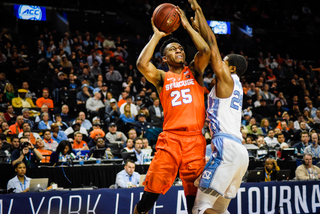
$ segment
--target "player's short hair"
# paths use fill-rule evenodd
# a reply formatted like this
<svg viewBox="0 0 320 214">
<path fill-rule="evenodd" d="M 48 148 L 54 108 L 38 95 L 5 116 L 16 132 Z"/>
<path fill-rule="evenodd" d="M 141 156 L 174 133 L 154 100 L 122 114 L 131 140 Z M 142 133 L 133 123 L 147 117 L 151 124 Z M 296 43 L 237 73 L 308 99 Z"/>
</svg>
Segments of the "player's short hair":
<svg viewBox="0 0 320 214">
<path fill-rule="evenodd" d="M 182 47 L 182 45 L 179 40 L 173 37 L 170 38 L 162 43 L 161 47 L 160 48 L 160 52 L 163 57 L 165 54 L 164 52 L 167 45 L 171 43 L 179 43 Z"/>
<path fill-rule="evenodd" d="M 237 54 L 229 54 L 226 56 L 229 64 L 229 66 L 235 66 L 236 68 L 236 72 L 239 77 L 247 70 L 247 62 L 244 56 Z"/>
</svg>

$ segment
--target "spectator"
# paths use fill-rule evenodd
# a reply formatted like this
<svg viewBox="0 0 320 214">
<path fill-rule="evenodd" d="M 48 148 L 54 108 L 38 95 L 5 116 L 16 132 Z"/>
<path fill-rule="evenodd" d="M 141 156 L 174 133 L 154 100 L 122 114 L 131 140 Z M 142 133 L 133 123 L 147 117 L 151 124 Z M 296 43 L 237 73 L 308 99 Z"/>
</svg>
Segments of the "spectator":
<svg viewBox="0 0 320 214">
<path fill-rule="evenodd" d="M 41 161 L 41 163 L 49 163 L 50 161 L 50 156 L 52 153 L 52 151 L 45 149 L 45 147 L 43 146 L 45 146 L 44 142 L 41 138 L 37 138 L 36 141 L 36 147 L 37 149 L 41 154 L 43 158 Z M 50 131 L 49 132 L 50 134 Z"/>
<path fill-rule="evenodd" d="M 309 114 L 310 117 L 311 115 L 311 119 L 312 118 L 316 117 L 316 113 L 317 109 L 314 107 L 313 106 L 313 102 L 310 100 L 308 100 L 307 103 L 307 107 L 304 108 L 304 110 L 307 110 Z"/>
<path fill-rule="evenodd" d="M 60 72 L 57 74 L 58 78 L 58 79 L 53 81 L 52 88 L 53 88 L 53 92 L 54 102 L 55 104 L 59 104 L 61 100 L 60 99 L 60 92 L 68 89 L 69 85 L 69 81 L 65 78 L 67 78 L 67 76 L 64 72 Z"/>
<path fill-rule="evenodd" d="M 249 131 L 248 136 L 250 136 L 254 139 L 258 139 L 256 138 L 260 135 L 264 135 L 263 134 L 260 128 L 258 128 L 256 124 L 253 124 L 251 127 L 251 131 Z"/>
<path fill-rule="evenodd" d="M 264 138 L 265 142 L 266 142 L 267 146 L 271 147 L 275 147 L 280 146 L 280 145 L 277 140 L 275 136 L 274 130 L 271 129 L 269 130 L 268 131 L 267 137 Z"/>
<path fill-rule="evenodd" d="M 282 106 L 282 102 L 279 100 L 275 102 L 275 104 L 273 112 L 273 116 L 277 121 L 277 119 L 281 119 L 284 112 L 285 111 L 283 107 Z"/>
<path fill-rule="evenodd" d="M 140 174 L 136 172 L 135 171 L 135 163 L 131 160 L 127 160 L 124 167 L 124 170 L 120 171 L 116 176 L 116 181 L 115 188 L 127 188 L 138 187 L 140 178 Z"/>
<path fill-rule="evenodd" d="M 83 84 L 82 86 L 82 90 L 77 93 L 77 103 L 78 105 L 85 104 L 87 100 L 91 97 L 91 95 L 89 91 L 89 88 L 87 84 Z"/>
<path fill-rule="evenodd" d="M 274 100 L 274 104 L 276 104 L 277 101 L 280 100 L 282 105 L 283 106 L 287 106 L 288 104 L 283 94 L 283 92 L 279 92 L 278 97 L 277 96 Z"/>
<path fill-rule="evenodd" d="M 36 102 L 37 107 L 41 108 L 44 104 L 47 106 L 48 106 L 48 108 L 52 109 L 54 108 L 54 104 L 52 99 L 49 98 L 49 89 L 47 88 L 43 88 L 42 91 L 42 97 L 38 98 Z"/>
<path fill-rule="evenodd" d="M 17 116 L 14 113 L 14 109 L 12 105 L 10 104 L 11 105 L 7 105 L 6 108 L 6 113 L 4 113 L 4 116 L 9 125 L 14 124 L 16 120 Z"/>
<path fill-rule="evenodd" d="M 59 127 L 56 123 L 52 123 L 51 126 L 51 136 L 53 140 L 59 143 L 64 140 L 67 140 L 67 136 L 64 131 L 60 130 L 59 131 Z"/>
<path fill-rule="evenodd" d="M 109 131 L 106 135 L 107 140 L 111 143 L 114 144 L 121 144 L 123 146 L 124 144 L 127 140 L 127 138 L 123 132 L 119 131 L 117 131 L 117 127 L 115 123 L 110 123 L 109 127 Z"/>
<path fill-rule="evenodd" d="M 128 133 L 128 138 L 133 140 L 137 138 L 137 133 L 135 129 L 133 128 L 129 130 Z"/>
<path fill-rule="evenodd" d="M 30 127 L 30 129 L 33 129 L 34 127 L 34 122 L 35 124 L 34 120 L 30 120 L 30 110 L 27 108 L 23 108 L 22 111 L 22 115 L 25 123 L 28 123 Z"/>
<path fill-rule="evenodd" d="M 18 134 L 19 139 L 22 135 L 23 137 L 25 132 L 29 132 L 29 139 L 31 143 L 35 145 L 36 143 L 36 139 L 41 137 L 40 136 L 39 134 L 35 132 L 31 132 L 31 128 L 29 124 L 25 122 L 22 125 L 22 129 L 23 131 Z"/>
<path fill-rule="evenodd" d="M 133 117 L 135 117 L 138 113 L 136 106 L 132 103 L 132 98 L 131 96 L 127 96 L 126 99 L 126 103 L 123 103 L 120 107 L 120 114 L 124 114 L 124 107 L 127 105 L 131 106 L 130 107 L 130 111 Z"/>
<path fill-rule="evenodd" d="M 55 114 L 55 122 L 59 127 L 60 130 L 64 131 L 69 127 L 66 123 L 62 121 L 61 114 Z"/>
<path fill-rule="evenodd" d="M 134 146 L 133 148 L 134 144 L 133 139 L 128 138 L 126 143 L 126 147 L 122 150 L 125 152 L 134 152 Z"/>
<path fill-rule="evenodd" d="M 138 138 L 134 139 L 134 151 L 137 158 L 137 161 L 134 163 L 139 164 L 143 164 L 143 158 L 144 154 L 141 150 L 143 145 L 142 139 L 141 138 Z"/>
<path fill-rule="evenodd" d="M 92 126 L 91 122 L 87 119 L 86 120 L 86 116 L 84 112 L 82 111 L 80 111 L 78 116 L 82 122 L 81 125 L 81 127 L 86 128 L 84 129 L 89 130 L 93 127 Z M 75 122 L 74 120 L 73 125 Z"/>
<path fill-rule="evenodd" d="M 312 164 L 312 155 L 310 154 L 304 154 L 303 157 L 302 164 L 296 168 L 295 175 L 296 179 L 299 180 L 318 180 L 320 177 L 320 169 Z"/>
<path fill-rule="evenodd" d="M 26 93 L 29 92 L 25 89 L 19 89 L 18 92 L 19 96 L 12 99 L 12 104 L 14 107 L 15 108 L 32 108 L 30 107 L 34 108 L 35 106 L 31 98 L 26 98 Z"/>
<path fill-rule="evenodd" d="M 109 143 L 109 142 L 105 137 L 105 132 L 103 130 L 99 129 L 95 129 L 91 131 L 90 134 L 89 138 L 88 147 L 91 148 L 97 145 L 97 141 L 99 138 L 103 138 L 105 142 L 106 147 L 107 147 L 107 143 Z"/>
<path fill-rule="evenodd" d="M 146 120 L 146 115 L 142 113 L 141 112 L 138 116 L 138 121 L 135 122 L 134 125 L 135 123 L 134 129 L 135 127 L 138 136 L 145 136 L 147 130 L 150 126 L 148 122 Z"/>
<path fill-rule="evenodd" d="M 29 139 L 25 137 L 21 137 L 20 140 L 20 150 L 18 149 L 14 150 L 11 156 L 12 163 L 13 167 L 18 161 L 21 161 L 25 163 L 26 167 L 30 167 L 34 168 L 36 167 L 38 162 L 43 158 L 40 152 L 36 149 L 32 143 L 27 140 Z"/>
<path fill-rule="evenodd" d="M 17 134 L 17 135 L 21 132 L 23 132 L 22 125 L 24 122 L 23 116 L 21 115 L 19 115 L 16 120 L 16 123 L 10 126 L 9 129 L 11 132 L 11 134 Z"/>
<path fill-rule="evenodd" d="M 160 100 L 159 98 L 155 98 L 153 102 L 153 105 L 148 108 L 150 120 L 152 125 L 159 128 L 162 128 L 164 118 L 163 117 L 163 109 L 161 105 L 160 104 Z"/>
<path fill-rule="evenodd" d="M 49 119 L 49 114 L 47 113 L 43 113 L 41 117 L 41 120 L 38 125 L 38 129 L 44 130 L 45 129 L 49 129 L 51 128 L 51 124 L 54 123 L 50 120 Z"/>
<path fill-rule="evenodd" d="M 115 70 L 114 71 L 114 66 L 111 64 L 110 63 L 109 70 L 106 74 L 106 80 L 109 81 L 122 82 L 123 80 L 122 76 L 119 71 Z"/>
<path fill-rule="evenodd" d="M 301 138 L 301 142 L 295 144 L 294 147 L 295 148 L 296 148 L 298 156 L 299 155 L 303 155 L 304 153 L 305 148 L 310 145 L 309 140 L 309 135 L 307 131 L 302 131 L 300 134 Z"/>
<path fill-rule="evenodd" d="M 142 138 L 143 145 L 143 149 L 152 149 L 150 145 L 149 147 L 149 140 L 146 138 Z"/>
<path fill-rule="evenodd" d="M 68 123 L 74 120 L 72 116 L 72 115 L 69 114 L 69 106 L 65 104 L 65 106 L 64 104 L 61 108 L 61 117 L 63 122 Z"/>
<path fill-rule="evenodd" d="M 55 152 L 52 153 L 50 157 L 50 163 L 58 163 L 56 162 L 61 161 L 65 162 L 66 160 L 67 155 L 69 155 L 74 152 L 72 152 L 72 146 L 69 140 L 64 140 L 60 142 Z M 63 160 L 59 160 L 59 156 L 61 153 L 62 159 Z"/>
<path fill-rule="evenodd" d="M 265 180 L 266 182 L 271 181 L 275 181 L 277 176 L 276 176 L 278 171 L 280 170 L 279 166 L 278 166 L 276 161 L 275 159 L 267 158 L 265 162 Z"/>
<path fill-rule="evenodd" d="M 89 150 L 89 149 L 86 142 L 81 139 L 83 139 L 82 132 L 81 134 L 78 130 L 78 132 L 75 132 L 74 135 L 74 139 L 73 143 L 72 148 L 76 150 Z"/>
<path fill-rule="evenodd" d="M 289 145 L 286 143 L 284 142 L 280 144 L 280 150 L 277 151 L 277 157 L 280 158 L 281 158 L 283 149 L 288 148 L 289 148 Z"/>
<path fill-rule="evenodd" d="M 112 98 L 110 100 L 110 105 L 108 106 L 106 106 L 106 110 L 105 111 L 106 115 L 105 118 L 106 118 L 105 122 L 108 124 L 112 122 L 115 122 L 120 116 L 120 109 L 117 105 L 116 99 Z"/>
<path fill-rule="evenodd" d="M 4 92 L 6 95 L 6 97 L 7 101 L 11 103 L 11 101 L 14 97 L 15 99 L 15 93 L 13 85 L 10 83 L 8 83 L 5 85 Z"/>
<path fill-rule="evenodd" d="M 88 99 L 86 102 L 86 107 L 87 111 L 91 114 L 90 115 L 92 119 L 94 116 L 100 116 L 98 117 L 103 118 L 104 116 L 105 107 L 101 100 L 100 101 L 101 95 L 98 88 L 93 91 L 93 97 Z"/>
<path fill-rule="evenodd" d="M 50 130 L 44 130 L 43 134 L 44 148 L 44 149 L 52 151 L 56 151 L 57 145 L 58 147 L 58 142 L 52 139 L 51 132 Z"/>
<path fill-rule="evenodd" d="M 113 159 L 113 154 L 111 153 L 111 149 L 106 147 L 105 139 L 101 137 L 100 136 L 97 140 L 96 145 L 90 148 L 90 151 L 89 156 L 91 157 L 98 158 L 109 159 Z M 106 151 L 105 154 L 101 157 L 102 156 L 98 157 L 94 155 L 94 150 L 97 149 L 102 149 L 103 147 Z"/>
<path fill-rule="evenodd" d="M 9 104 L 11 103 L 9 102 L 4 94 L 4 92 L 2 88 L 0 88 L 0 107 L 3 108 L 7 106 Z"/>
<path fill-rule="evenodd" d="M 101 75 L 102 74 L 101 69 L 99 66 L 99 61 L 95 59 L 93 62 L 93 66 L 90 67 L 90 71 L 93 76 L 97 79 L 98 75 Z"/>
<path fill-rule="evenodd" d="M 317 133 L 312 133 L 311 136 L 311 140 L 312 144 L 304 148 L 304 154 L 311 154 L 312 158 L 320 158 L 320 146 L 318 144 L 318 140 L 319 138 Z"/>
<path fill-rule="evenodd" d="M 135 121 L 134 117 L 131 113 L 130 109 L 130 105 L 129 104 L 125 104 L 124 109 L 124 113 L 120 115 L 120 118 L 124 124 L 129 123 L 134 123 Z"/>
<path fill-rule="evenodd" d="M 78 76 L 79 81 L 83 84 L 83 83 L 85 79 L 87 85 L 89 86 L 93 86 L 96 81 L 94 77 L 90 72 L 87 67 L 84 67 L 82 73 L 82 75 Z"/>
<path fill-rule="evenodd" d="M 78 117 L 77 117 L 74 124 L 70 127 L 65 130 L 65 134 L 66 134 L 68 138 L 74 138 L 74 133 L 79 132 L 83 134 L 85 141 L 87 141 L 88 132 L 87 131 L 84 127 L 81 126 L 82 122 L 82 120 Z"/>
<path fill-rule="evenodd" d="M 143 75 L 140 79 L 140 81 L 136 83 L 136 88 L 138 92 L 142 91 L 142 90 L 148 93 L 151 93 L 152 91 L 152 87 L 151 83 L 148 82 L 144 76 Z"/>
<path fill-rule="evenodd" d="M 254 114 L 253 115 L 258 118 L 267 118 L 271 116 L 272 114 L 271 110 L 269 109 L 271 108 L 266 105 L 267 103 L 268 102 L 264 99 L 261 99 L 260 102 L 261 105 L 260 106 L 255 108 L 254 110 Z"/>
<path fill-rule="evenodd" d="M 300 129 L 296 130 L 294 138 L 294 140 L 299 141 L 301 137 L 301 133 L 303 132 L 307 132 L 308 134 L 309 130 L 308 128 L 307 130 L 307 124 L 305 122 L 301 122 L 300 125 Z"/>
<path fill-rule="evenodd" d="M 43 104 L 40 110 L 41 112 L 40 113 L 40 117 L 38 115 L 36 115 L 35 122 L 40 122 L 40 118 L 41 117 L 43 113 L 47 113 L 49 116 L 49 120 L 52 120 L 52 116 L 49 111 L 49 109 L 47 105 Z"/>
<path fill-rule="evenodd" d="M 121 97 L 123 98 L 119 99 L 119 100 L 117 104 L 119 107 L 123 105 L 122 104 L 126 103 L 126 99 L 129 95 L 127 91 L 123 91 L 121 94 Z M 120 96 L 118 97 L 120 98 Z"/>
<path fill-rule="evenodd" d="M 15 149 L 20 150 L 20 142 L 18 137 L 16 136 L 18 135 L 13 135 L 12 136 L 10 139 L 9 137 L 10 141 L 11 144 L 10 147 L 8 150 L 11 155 Z M 2 142 L 4 142 L 3 140 Z"/>
<path fill-rule="evenodd" d="M 16 176 L 8 181 L 7 187 L 7 191 L 8 191 L 13 188 L 13 192 L 16 193 L 22 193 L 27 192 L 29 191 L 30 181 L 31 180 L 29 177 L 25 176 L 26 172 L 26 166 L 24 162 L 19 161 L 18 160 L 14 166 L 15 171 L 17 174 Z"/>
</svg>

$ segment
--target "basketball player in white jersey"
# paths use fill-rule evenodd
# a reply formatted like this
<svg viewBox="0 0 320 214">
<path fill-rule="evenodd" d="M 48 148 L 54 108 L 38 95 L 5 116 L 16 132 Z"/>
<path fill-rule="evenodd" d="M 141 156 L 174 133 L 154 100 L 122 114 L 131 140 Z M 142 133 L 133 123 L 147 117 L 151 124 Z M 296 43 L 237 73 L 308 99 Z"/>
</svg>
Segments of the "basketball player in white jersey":
<svg viewBox="0 0 320 214">
<path fill-rule="evenodd" d="M 192 212 L 195 214 L 213 214 L 218 213 L 225 214 L 229 213 L 227 209 L 231 199 L 236 197 L 237 191 L 240 186 L 242 178 L 246 171 L 249 163 L 248 153 L 246 149 L 242 144 L 242 136 L 240 131 L 243 90 L 239 78 L 247 69 L 247 63 L 243 56 L 235 54 L 229 54 L 222 61 L 214 33 L 208 25 L 200 7 L 195 0 L 189 0 L 192 9 L 195 10 L 195 19 L 192 18 L 193 26 L 208 44 L 211 50 L 211 55 L 210 64 L 216 76 L 216 83 L 208 96 L 208 100 L 207 119 L 212 137 L 212 144 L 213 152 L 201 176 L 196 182 L 198 182 L 198 189 L 195 203 Z"/>
</svg>

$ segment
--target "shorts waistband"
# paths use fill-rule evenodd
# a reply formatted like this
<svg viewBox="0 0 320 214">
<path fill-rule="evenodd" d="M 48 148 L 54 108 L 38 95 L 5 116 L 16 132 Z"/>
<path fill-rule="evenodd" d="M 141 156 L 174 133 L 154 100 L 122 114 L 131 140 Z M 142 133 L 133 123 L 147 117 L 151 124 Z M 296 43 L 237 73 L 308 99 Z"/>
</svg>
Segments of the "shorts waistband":
<svg viewBox="0 0 320 214">
<path fill-rule="evenodd" d="M 167 132 L 173 134 L 184 136 L 198 135 L 202 134 L 202 131 L 201 130 L 195 131 L 185 131 L 169 130 L 164 130 L 164 132 Z"/>
<path fill-rule="evenodd" d="M 212 138 L 212 139 L 219 138 L 226 138 L 234 141 L 242 145 L 242 143 L 240 139 L 232 135 L 231 134 L 218 132 L 219 133 L 214 134 Z"/>
</svg>

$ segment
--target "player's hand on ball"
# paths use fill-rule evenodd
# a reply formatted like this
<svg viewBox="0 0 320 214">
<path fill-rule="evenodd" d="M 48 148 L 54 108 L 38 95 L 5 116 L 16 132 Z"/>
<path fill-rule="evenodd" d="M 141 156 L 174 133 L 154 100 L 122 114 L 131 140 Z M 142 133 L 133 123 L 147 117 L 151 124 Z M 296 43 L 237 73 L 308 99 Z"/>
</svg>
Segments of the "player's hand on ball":
<svg viewBox="0 0 320 214">
<path fill-rule="evenodd" d="M 161 31 L 160 32 L 156 26 L 155 26 L 152 18 L 151 17 L 151 22 L 154 33 L 154 34 L 158 35 L 162 37 L 164 37 L 170 34 L 170 33 L 165 34 L 167 33 Z"/>
<path fill-rule="evenodd" d="M 186 18 L 185 14 L 181 8 L 177 6 L 176 10 L 180 17 L 182 26 L 186 29 L 189 24 L 190 26 L 190 23 L 189 23 L 187 18 Z"/>
</svg>

